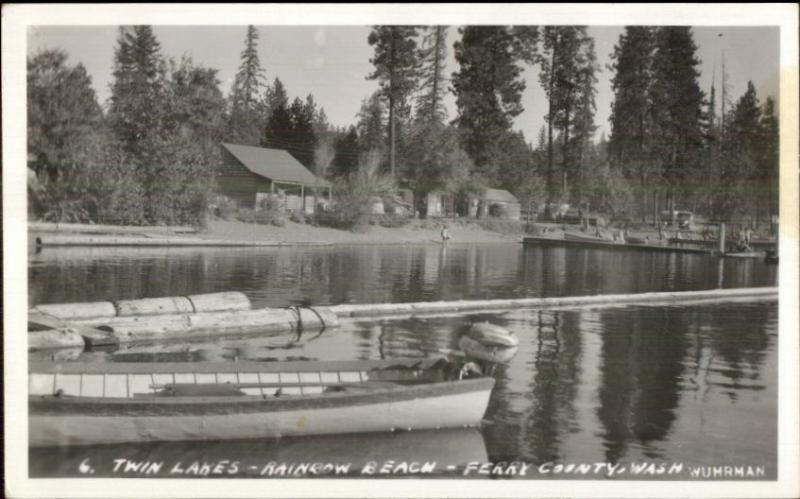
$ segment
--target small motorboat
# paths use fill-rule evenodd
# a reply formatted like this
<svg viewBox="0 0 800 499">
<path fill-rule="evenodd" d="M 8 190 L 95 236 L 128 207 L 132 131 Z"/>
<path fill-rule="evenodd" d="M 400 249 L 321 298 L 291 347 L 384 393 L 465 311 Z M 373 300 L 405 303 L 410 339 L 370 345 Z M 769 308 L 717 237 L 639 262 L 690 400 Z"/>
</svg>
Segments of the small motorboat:
<svg viewBox="0 0 800 499">
<path fill-rule="evenodd" d="M 165 441 L 222 440 L 371 432 L 477 426 L 483 418 L 495 380 L 477 372 L 476 365 L 466 359 L 433 358 L 360 361 L 129 363 L 33 362 L 29 363 L 29 443 L 31 447 Z"/>
<path fill-rule="evenodd" d="M 506 328 L 487 322 L 479 322 L 471 325 L 468 331 L 459 341 L 459 347 L 464 353 L 468 357 L 492 363 L 504 363 L 510 361 L 518 351 L 519 338 Z"/>
</svg>

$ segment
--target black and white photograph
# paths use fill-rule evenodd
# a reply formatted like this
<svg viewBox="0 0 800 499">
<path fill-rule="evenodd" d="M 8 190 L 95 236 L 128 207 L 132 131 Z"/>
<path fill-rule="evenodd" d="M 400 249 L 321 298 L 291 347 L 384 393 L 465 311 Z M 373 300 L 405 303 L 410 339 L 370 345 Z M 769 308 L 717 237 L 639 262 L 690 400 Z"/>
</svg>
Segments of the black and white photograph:
<svg viewBox="0 0 800 499">
<path fill-rule="evenodd" d="M 4 351 L 6 496 L 20 497 L 795 497 L 800 493 L 798 424 L 798 5 L 313 5 L 3 5 L 3 129 Z"/>
</svg>

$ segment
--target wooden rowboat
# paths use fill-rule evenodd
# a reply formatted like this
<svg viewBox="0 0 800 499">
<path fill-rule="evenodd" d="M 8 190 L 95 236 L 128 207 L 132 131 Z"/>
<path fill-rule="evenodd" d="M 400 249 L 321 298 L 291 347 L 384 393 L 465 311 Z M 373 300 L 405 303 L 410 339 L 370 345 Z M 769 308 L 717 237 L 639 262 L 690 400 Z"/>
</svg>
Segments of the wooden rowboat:
<svg viewBox="0 0 800 499">
<path fill-rule="evenodd" d="M 368 432 L 471 426 L 479 424 L 486 410 L 495 379 L 475 374 L 471 363 L 438 359 L 315 362 L 139 363 L 29 363 L 29 443 L 32 447 L 158 441 L 222 440 Z"/>
</svg>

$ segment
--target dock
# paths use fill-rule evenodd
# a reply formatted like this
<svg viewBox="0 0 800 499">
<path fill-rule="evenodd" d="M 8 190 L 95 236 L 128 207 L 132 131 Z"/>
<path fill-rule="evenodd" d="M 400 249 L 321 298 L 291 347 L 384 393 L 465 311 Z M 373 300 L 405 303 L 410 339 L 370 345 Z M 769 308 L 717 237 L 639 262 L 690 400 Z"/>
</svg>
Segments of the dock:
<svg viewBox="0 0 800 499">
<path fill-rule="evenodd" d="M 614 250 L 652 251 L 656 252 L 677 253 L 704 254 L 709 255 L 714 253 L 713 251 L 705 248 L 700 248 L 671 245 L 642 244 L 624 243 L 616 241 L 610 241 L 570 240 L 559 238 L 538 237 L 532 236 L 525 236 L 521 242 L 525 245 L 554 246 L 560 246 L 584 248 L 598 248 Z"/>
</svg>

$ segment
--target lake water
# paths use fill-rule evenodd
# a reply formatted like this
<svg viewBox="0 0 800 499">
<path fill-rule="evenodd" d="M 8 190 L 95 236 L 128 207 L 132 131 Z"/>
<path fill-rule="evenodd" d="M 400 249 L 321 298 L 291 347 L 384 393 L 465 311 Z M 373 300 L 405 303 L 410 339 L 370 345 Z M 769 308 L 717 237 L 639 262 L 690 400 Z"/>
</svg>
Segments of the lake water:
<svg viewBox="0 0 800 499">
<path fill-rule="evenodd" d="M 755 478 L 775 479 L 777 464 L 777 302 L 669 305 L 518 311 L 385 321 L 345 322 L 342 327 L 301 336 L 231 337 L 223 339 L 124 346 L 114 351 L 59 353 L 63 358 L 103 362 L 136 361 L 367 359 L 434 356 L 442 349 L 457 348 L 459 338 L 472 322 L 487 320 L 513 330 L 522 342 L 514 359 L 495 368 L 497 384 L 481 429 L 237 442 L 108 446 L 91 449 L 31 449 L 32 476 L 75 476 L 82 460 L 89 456 L 100 475 L 125 476 L 111 473 L 115 458 L 179 462 L 235 460 L 261 467 L 269 461 L 348 461 L 357 477 L 366 461 L 436 461 L 440 466 L 432 476 L 462 476 L 469 462 L 523 461 L 532 465 L 525 478 L 599 478 L 605 475 L 558 472 L 557 464 L 617 463 L 628 469 L 618 479 L 654 478 L 632 470 L 644 462 L 683 466 L 675 475 L 655 477 L 688 479 L 692 471 L 712 473 L 702 466 L 738 466 L 764 473 Z M 775 285 L 776 269 L 755 260 L 721 260 L 706 256 L 493 245 L 453 245 L 445 251 L 436 246 L 381 247 L 375 246 L 258 250 L 48 250 L 29 255 L 31 304 L 132 298 L 234 290 L 246 292 L 255 306 L 282 306 L 303 301 L 322 304 L 637 292 Z M 444 465 L 453 465 L 457 471 L 444 473 Z"/>
</svg>

